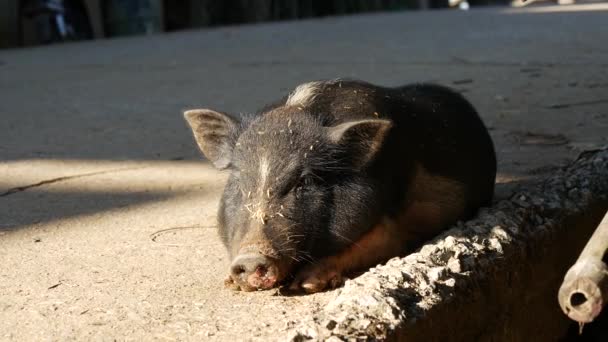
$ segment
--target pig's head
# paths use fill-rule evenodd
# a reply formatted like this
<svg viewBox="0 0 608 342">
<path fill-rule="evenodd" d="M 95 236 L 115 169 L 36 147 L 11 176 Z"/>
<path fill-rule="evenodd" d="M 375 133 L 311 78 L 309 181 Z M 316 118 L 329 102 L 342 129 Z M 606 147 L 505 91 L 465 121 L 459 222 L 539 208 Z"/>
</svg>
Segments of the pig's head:
<svg viewBox="0 0 608 342">
<path fill-rule="evenodd" d="M 365 168 L 381 147 L 392 122 L 384 120 L 364 120 L 325 126 L 318 118 L 297 110 L 290 111 L 284 108 L 272 111 L 243 122 L 220 112 L 205 109 L 185 111 L 185 117 L 193 131 L 195 139 L 202 152 L 217 168 L 230 170 L 230 175 L 224 191 L 218 216 L 220 235 L 229 252 L 231 260 L 230 278 L 243 290 L 269 289 L 283 281 L 297 266 L 337 252 L 357 239 L 368 227 L 370 203 L 373 203 L 373 185 L 366 179 Z"/>
</svg>

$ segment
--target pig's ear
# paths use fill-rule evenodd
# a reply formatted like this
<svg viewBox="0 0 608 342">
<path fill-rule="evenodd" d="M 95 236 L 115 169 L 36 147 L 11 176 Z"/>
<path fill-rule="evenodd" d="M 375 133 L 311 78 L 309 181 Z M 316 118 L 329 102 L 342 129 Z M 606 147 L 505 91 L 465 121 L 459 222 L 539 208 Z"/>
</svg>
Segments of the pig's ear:
<svg viewBox="0 0 608 342">
<path fill-rule="evenodd" d="M 328 134 L 330 141 L 343 146 L 352 154 L 356 165 L 361 167 L 371 160 L 379 150 L 383 143 L 388 132 L 392 126 L 391 121 L 385 120 L 363 120 L 340 124 L 336 126 L 329 127 Z"/>
<path fill-rule="evenodd" d="M 231 160 L 234 143 L 234 135 L 238 126 L 238 121 L 226 114 L 207 109 L 197 109 L 184 111 L 184 116 L 191 128 L 195 139 L 199 147 L 203 153 L 214 165 L 217 169 L 224 169 L 228 167 Z"/>
</svg>

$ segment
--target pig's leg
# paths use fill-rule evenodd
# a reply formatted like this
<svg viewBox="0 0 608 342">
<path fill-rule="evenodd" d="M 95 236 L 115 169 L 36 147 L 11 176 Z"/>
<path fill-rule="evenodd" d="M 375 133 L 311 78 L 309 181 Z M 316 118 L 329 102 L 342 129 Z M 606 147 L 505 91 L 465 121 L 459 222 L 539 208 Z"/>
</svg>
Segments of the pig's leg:
<svg viewBox="0 0 608 342">
<path fill-rule="evenodd" d="M 319 292 L 328 288 L 336 288 L 342 284 L 346 273 L 371 267 L 389 258 L 402 254 L 405 249 L 405 237 L 395 233 L 395 225 L 391 223 L 383 223 L 377 225 L 369 232 L 338 255 L 332 256 L 322 259 L 315 263 L 307 266 L 297 273 L 290 287 L 291 290 L 303 290 L 309 293 Z"/>
<path fill-rule="evenodd" d="M 343 284 L 344 276 L 350 272 L 366 270 L 393 257 L 401 256 L 423 241 L 435 235 L 440 227 L 446 224 L 440 220 L 440 213 L 447 210 L 436 203 L 423 202 L 411 204 L 401 217 L 396 220 L 385 219 L 348 248 L 339 254 L 322 259 L 315 263 L 307 266 L 297 273 L 289 289 L 297 291 L 303 290 L 309 293 L 314 293 L 330 288 L 335 288 Z"/>
</svg>

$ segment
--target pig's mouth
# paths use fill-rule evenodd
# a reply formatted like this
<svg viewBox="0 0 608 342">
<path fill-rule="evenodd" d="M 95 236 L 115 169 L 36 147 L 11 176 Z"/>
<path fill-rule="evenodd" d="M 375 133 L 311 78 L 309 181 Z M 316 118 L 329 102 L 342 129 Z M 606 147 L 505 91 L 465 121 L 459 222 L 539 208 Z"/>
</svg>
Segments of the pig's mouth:
<svg viewBox="0 0 608 342">
<path fill-rule="evenodd" d="M 225 283 L 227 287 L 237 290 L 249 291 L 262 290 L 267 290 L 277 286 L 284 280 L 292 267 L 292 263 L 284 261 L 280 259 L 268 257 L 257 253 L 244 254 L 239 255 L 233 260 L 230 271 L 231 272 Z"/>
</svg>

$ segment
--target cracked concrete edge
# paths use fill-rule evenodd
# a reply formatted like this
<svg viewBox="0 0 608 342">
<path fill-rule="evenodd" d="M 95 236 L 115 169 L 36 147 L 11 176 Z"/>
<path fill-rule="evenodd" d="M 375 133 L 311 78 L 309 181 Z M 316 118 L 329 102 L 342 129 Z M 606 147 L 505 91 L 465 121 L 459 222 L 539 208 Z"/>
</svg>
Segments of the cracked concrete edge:
<svg viewBox="0 0 608 342">
<path fill-rule="evenodd" d="M 516 245 L 521 248 L 538 236 L 555 233 L 562 219 L 580 214 L 598 202 L 605 203 L 608 199 L 608 145 L 602 149 L 582 153 L 575 162 L 562 168 L 551 176 L 534 183 L 527 188 L 512 195 L 510 199 L 498 202 L 493 207 L 482 209 L 477 217 L 467 222 L 458 224 L 422 247 L 419 251 L 403 258 L 393 258 L 385 264 L 373 268 L 356 279 L 349 280 L 328 305 L 313 316 L 305 319 L 284 337 L 290 341 L 318 340 L 378 340 L 393 339 L 405 328 L 424 318 L 431 311 L 459 296 L 466 296 L 477 280 L 494 272 L 492 264 L 510 256 L 504 251 Z"/>
</svg>

